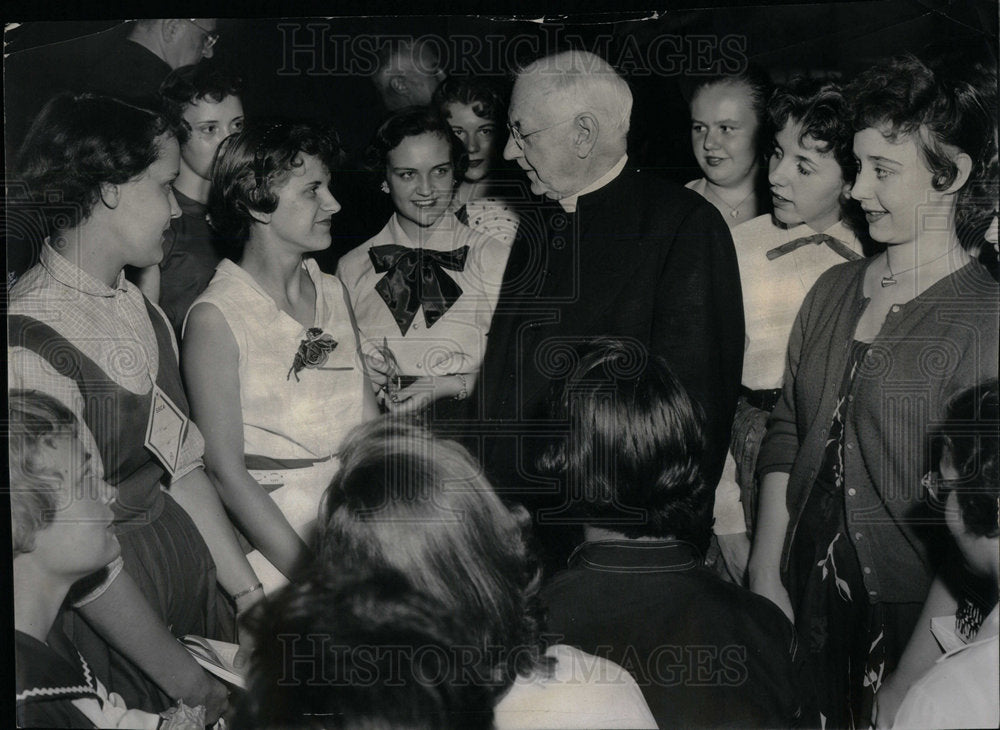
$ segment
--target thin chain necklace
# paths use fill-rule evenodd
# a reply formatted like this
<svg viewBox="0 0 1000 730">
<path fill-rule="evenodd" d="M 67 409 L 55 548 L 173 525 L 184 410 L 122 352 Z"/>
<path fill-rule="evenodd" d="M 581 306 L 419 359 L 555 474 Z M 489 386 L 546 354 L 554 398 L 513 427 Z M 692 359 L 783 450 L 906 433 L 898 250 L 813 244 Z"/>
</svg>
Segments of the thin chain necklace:
<svg viewBox="0 0 1000 730">
<path fill-rule="evenodd" d="M 705 189 L 711 196 L 730 210 L 730 216 L 734 218 L 738 217 L 740 214 L 740 208 L 755 191 L 751 188 L 750 192 L 740 201 L 734 206 L 729 205 L 725 200 L 715 193 L 710 182 L 706 179 Z"/>
<path fill-rule="evenodd" d="M 938 256 L 927 261 L 921 262 L 916 265 L 894 273 L 891 267 L 889 254 L 886 250 L 886 266 L 889 271 L 889 277 L 882 276 L 880 285 L 884 288 L 897 284 L 896 276 L 903 274 L 916 269 L 921 266 L 934 262 L 946 256 L 959 246 L 956 244 Z"/>
</svg>

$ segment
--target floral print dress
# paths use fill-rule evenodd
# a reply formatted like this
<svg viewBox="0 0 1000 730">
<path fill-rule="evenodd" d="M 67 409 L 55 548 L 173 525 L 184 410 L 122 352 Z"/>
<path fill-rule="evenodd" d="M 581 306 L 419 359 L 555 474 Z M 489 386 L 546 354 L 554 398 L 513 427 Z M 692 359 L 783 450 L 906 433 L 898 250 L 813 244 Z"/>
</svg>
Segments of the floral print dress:
<svg viewBox="0 0 1000 730">
<path fill-rule="evenodd" d="M 795 531 L 788 572 L 788 587 L 808 674 L 806 685 L 812 690 L 823 728 L 856 728 L 869 726 L 873 697 L 905 647 L 920 605 L 869 603 L 858 556 L 847 531 L 844 473 L 844 426 L 848 413 L 850 389 L 870 343 L 853 341 L 827 440 L 824 460 Z"/>
</svg>

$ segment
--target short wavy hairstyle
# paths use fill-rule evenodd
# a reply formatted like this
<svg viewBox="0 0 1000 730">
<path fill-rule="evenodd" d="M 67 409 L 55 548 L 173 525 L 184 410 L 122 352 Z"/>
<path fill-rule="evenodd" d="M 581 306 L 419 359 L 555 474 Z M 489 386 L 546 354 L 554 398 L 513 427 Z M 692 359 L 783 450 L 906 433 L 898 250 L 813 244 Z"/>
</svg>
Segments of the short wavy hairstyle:
<svg viewBox="0 0 1000 730">
<path fill-rule="evenodd" d="M 944 422 L 931 433 L 931 462 L 928 467 L 935 471 L 946 448 L 959 477 L 958 483 L 954 486 L 962 520 L 969 532 L 979 536 L 1000 537 L 998 522 L 998 504 L 1000 497 L 1000 391 L 996 378 L 961 391 L 949 401 Z"/>
<path fill-rule="evenodd" d="M 707 549 L 712 521 L 712 491 L 703 478 L 702 461 L 705 445 L 704 417 L 663 359 L 650 353 L 640 342 L 598 338 L 578 347 L 577 363 L 550 407 L 557 423 L 566 425 L 566 437 L 554 440 L 538 459 L 541 472 L 559 477 L 563 492 L 571 499 L 570 506 L 584 523 L 609 528 L 630 538 L 669 537 L 689 541 L 703 551 Z"/>
<path fill-rule="evenodd" d="M 410 577 L 415 586 L 445 606 L 449 613 L 476 630 L 475 645 L 501 649 L 493 666 L 493 685 L 498 694 L 506 690 L 518 676 L 550 668 L 540 638 L 537 594 L 541 571 L 527 543 L 530 517 L 523 508 L 507 509 L 467 450 L 455 442 L 433 437 L 429 432 L 402 422 L 383 418 L 358 428 L 340 450 L 341 467 L 324 497 L 319 520 L 319 559 L 328 565 L 397 570 Z"/>
<path fill-rule="evenodd" d="M 187 107 L 202 100 L 206 100 L 217 103 L 230 96 L 241 97 L 243 90 L 242 78 L 225 70 L 211 60 L 206 59 L 196 64 L 180 67 L 172 71 L 161 84 L 159 92 L 164 112 L 170 122 L 181 146 L 188 141 L 192 130 L 182 116 Z"/>
<path fill-rule="evenodd" d="M 955 148 L 969 155 L 973 162 L 973 171 L 984 167 L 989 159 L 996 122 L 991 118 L 981 90 L 975 84 L 952 73 L 937 73 L 912 55 L 902 55 L 875 65 L 858 76 L 846 89 L 854 112 L 853 126 L 856 132 L 869 128 L 876 128 L 888 139 L 894 140 L 904 136 L 912 136 L 933 176 L 933 187 L 940 191 L 950 188 L 958 174 L 958 168 L 949 147 Z"/>
<path fill-rule="evenodd" d="M 433 95 L 431 104 L 441 115 L 446 117 L 446 105 L 456 103 L 471 106 L 476 115 L 499 125 L 505 125 L 508 105 L 505 95 L 501 91 L 498 84 L 491 79 L 472 76 L 453 76 L 446 79 L 438 86 Z"/>
<path fill-rule="evenodd" d="M 389 153 L 405 139 L 427 133 L 439 135 L 449 143 L 449 155 L 456 184 L 462 179 L 468 167 L 468 155 L 464 145 L 453 133 L 450 125 L 437 109 L 429 106 L 410 106 L 399 110 L 384 120 L 377 130 L 364 155 L 366 168 L 372 173 L 376 184 L 380 184 L 385 177 Z"/>
<path fill-rule="evenodd" d="M 255 607 L 245 620 L 254 638 L 254 649 L 247 680 L 247 692 L 241 693 L 234 720 L 235 727 L 277 728 L 439 728 L 443 730 L 487 730 L 493 726 L 493 696 L 488 681 L 479 681 L 477 660 L 483 655 L 469 643 L 474 632 L 432 597 L 419 592 L 397 571 L 328 570 L 319 565 L 311 574 Z"/>
<path fill-rule="evenodd" d="M 105 184 L 124 184 L 139 176 L 155 162 L 160 154 L 159 137 L 172 133 L 167 118 L 161 114 L 134 106 L 113 98 L 89 94 L 58 94 L 47 103 L 33 122 L 19 152 L 17 166 L 20 179 L 26 183 L 37 203 L 41 201 L 50 233 L 75 228 L 88 218 L 101 198 L 101 186 Z"/>
<path fill-rule="evenodd" d="M 303 165 L 302 154 L 315 155 L 332 174 L 342 164 L 343 154 L 338 135 L 333 129 L 325 125 L 296 122 L 279 122 L 271 124 L 253 124 L 222 141 L 213 167 L 212 184 L 209 196 L 209 219 L 212 226 L 226 241 L 240 244 L 248 237 L 252 225 L 257 222 L 251 212 L 274 213 L 279 203 L 278 190 L 293 170 Z"/>
<path fill-rule="evenodd" d="M 856 174 L 856 164 L 853 151 L 854 128 L 852 110 L 841 86 L 831 81 L 802 78 L 795 78 L 787 85 L 776 88 L 767 104 L 768 130 L 771 137 L 791 122 L 801 124 L 800 144 L 807 135 L 818 143 L 817 150 L 824 154 L 832 154 L 841 169 L 845 182 L 853 182 Z"/>
<path fill-rule="evenodd" d="M 59 475 L 47 469 L 40 463 L 39 452 L 44 445 L 59 437 L 78 437 L 78 422 L 73 413 L 60 402 L 48 394 L 33 390 L 12 390 L 8 397 L 9 420 L 8 433 L 12 544 L 14 557 L 33 551 L 35 535 L 52 522 L 59 500 Z"/>
</svg>

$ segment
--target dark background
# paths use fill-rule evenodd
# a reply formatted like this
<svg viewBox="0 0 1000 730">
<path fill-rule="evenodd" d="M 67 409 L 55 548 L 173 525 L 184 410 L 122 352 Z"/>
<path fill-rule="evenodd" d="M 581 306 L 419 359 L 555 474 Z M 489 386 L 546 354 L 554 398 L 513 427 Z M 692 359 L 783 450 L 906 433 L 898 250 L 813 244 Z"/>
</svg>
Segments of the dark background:
<svg viewBox="0 0 1000 730">
<path fill-rule="evenodd" d="M 385 36 L 433 36 L 444 41 L 446 72 L 468 71 L 507 79 L 513 63 L 569 47 L 583 47 L 605 57 L 629 78 L 636 98 L 629 154 L 637 161 L 685 182 L 698 174 L 690 150 L 685 90 L 699 74 L 743 56 L 764 66 L 778 82 L 796 74 L 849 77 L 881 57 L 907 51 L 919 53 L 934 45 L 996 56 L 997 4 L 991 0 L 890 0 L 875 2 L 716 7 L 712 9 L 603 13 L 518 21 L 507 15 L 253 19 L 220 19 L 216 59 L 237 71 L 246 81 L 244 104 L 248 118 L 280 116 L 324 119 L 334 124 L 349 149 L 362 149 L 382 114 L 371 79 L 374 46 Z M 60 90 L 84 88 L 88 69 L 101 57 L 103 47 L 128 30 L 123 20 L 109 19 L 85 21 L 27 21 L 5 32 L 4 97 L 6 108 L 5 143 L 8 159 L 21 140 L 31 119 L 50 95 Z M 207 16 L 206 6 L 196 15 Z"/>
</svg>

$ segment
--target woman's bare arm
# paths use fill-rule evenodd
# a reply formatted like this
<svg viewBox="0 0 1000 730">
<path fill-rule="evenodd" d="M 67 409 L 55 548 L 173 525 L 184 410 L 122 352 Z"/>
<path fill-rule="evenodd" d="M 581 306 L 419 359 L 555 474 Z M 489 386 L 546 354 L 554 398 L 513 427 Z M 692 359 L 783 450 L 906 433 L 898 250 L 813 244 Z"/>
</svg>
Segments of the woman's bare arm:
<svg viewBox="0 0 1000 730">
<path fill-rule="evenodd" d="M 243 419 L 238 371 L 238 346 L 221 312 L 213 304 L 201 303 L 191 309 L 185 329 L 183 369 L 194 419 L 202 433 L 206 442 L 205 462 L 223 503 L 251 541 L 271 563 L 289 579 L 310 556 L 308 548 L 267 493 L 251 476 L 246 468 L 243 442 Z"/>
</svg>

